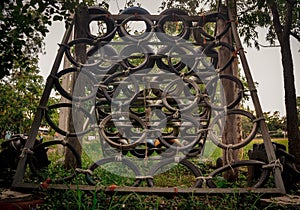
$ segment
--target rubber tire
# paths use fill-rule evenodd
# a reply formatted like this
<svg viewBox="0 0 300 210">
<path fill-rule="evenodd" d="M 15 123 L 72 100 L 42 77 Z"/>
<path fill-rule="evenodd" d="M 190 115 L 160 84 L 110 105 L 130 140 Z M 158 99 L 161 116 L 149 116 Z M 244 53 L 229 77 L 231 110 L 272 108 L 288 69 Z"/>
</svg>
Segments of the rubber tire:
<svg viewBox="0 0 300 210">
<path fill-rule="evenodd" d="M 217 174 L 243 166 L 247 166 L 260 165 L 262 166 L 266 164 L 266 163 L 260 161 L 252 160 L 243 160 L 235 163 L 229 164 L 217 169 L 207 176 L 210 177 L 215 177 Z M 250 187 L 257 188 L 262 187 L 266 182 L 269 177 L 270 173 L 271 172 L 267 169 L 263 169 L 263 170 L 258 182 L 252 186 Z M 206 183 L 209 188 L 215 188 L 217 187 L 215 183 L 213 182 L 211 178 L 207 180 Z"/>
<path fill-rule="evenodd" d="M 76 168 L 81 168 L 82 166 L 82 164 L 81 159 L 79 155 L 73 147 L 73 146 L 68 143 L 68 142 L 61 140 L 54 140 L 52 141 L 44 142 L 33 147 L 32 151 L 35 152 L 43 150 L 48 147 L 50 146 L 57 145 L 61 145 L 68 148 L 72 153 L 75 158 L 76 162 Z M 31 171 L 32 169 L 33 174 L 40 178 L 42 178 L 44 177 L 40 174 L 39 167 L 35 165 L 35 157 L 34 155 L 35 154 L 27 156 L 29 157 L 28 160 Z M 74 173 L 68 176 L 60 178 L 61 179 L 51 180 L 51 183 L 63 183 L 71 180 L 75 177 L 76 173 L 74 169 Z"/>
<path fill-rule="evenodd" d="M 146 23 L 146 28 L 145 33 L 144 33 L 141 35 L 136 37 L 137 38 L 128 35 L 128 33 L 126 33 L 126 30 L 121 28 L 122 27 L 118 27 L 118 30 L 117 30 L 120 37 L 126 41 L 133 41 L 135 42 L 140 40 L 140 39 L 144 40 L 143 39 L 147 40 L 149 34 L 147 34 L 154 30 L 151 29 L 153 28 L 152 26 L 153 24 L 148 21 L 152 21 L 148 19 L 144 22 Z M 120 14 L 138 15 L 142 15 L 141 16 L 146 14 L 150 14 L 146 9 L 139 7 L 129 7 L 122 11 L 121 12 Z M 128 20 L 125 19 L 120 21 L 117 21 L 117 24 L 120 25 L 126 24 L 126 21 L 130 20 L 127 18 Z M 144 37 L 143 35 L 144 34 Z"/>
<path fill-rule="evenodd" d="M 89 15 L 98 15 L 100 16 L 95 16 L 89 19 L 86 29 L 87 34 L 89 38 L 96 39 L 100 41 L 104 41 L 108 42 L 112 40 L 115 35 L 116 31 L 115 22 L 111 17 L 111 13 L 105 9 L 104 9 L 100 7 L 92 7 L 88 8 Z M 89 26 L 92 21 L 104 21 L 107 27 L 107 32 L 102 36 L 96 36 L 90 33 L 90 29 Z"/>
</svg>

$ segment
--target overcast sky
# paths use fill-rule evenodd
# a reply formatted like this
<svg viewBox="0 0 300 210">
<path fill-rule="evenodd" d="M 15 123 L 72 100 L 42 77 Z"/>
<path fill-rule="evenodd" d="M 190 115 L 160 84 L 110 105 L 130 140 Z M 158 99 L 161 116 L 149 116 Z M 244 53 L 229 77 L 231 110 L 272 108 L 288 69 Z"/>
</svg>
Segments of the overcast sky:
<svg viewBox="0 0 300 210">
<path fill-rule="evenodd" d="M 262 48 L 258 51 L 253 48 L 244 47 L 249 64 L 254 80 L 259 83 L 258 92 L 263 111 L 280 111 L 281 115 L 285 115 L 283 80 L 283 72 L 281 63 L 280 48 Z M 46 37 L 46 55 L 40 55 L 39 65 L 41 69 L 41 74 L 46 77 L 49 75 L 53 63 L 59 46 L 57 44 L 61 42 L 65 30 L 63 23 L 55 22 L 50 29 L 50 33 Z M 292 38 L 291 42 L 294 65 L 296 91 L 298 96 L 300 95 L 300 43 Z M 160 1 L 140 0 L 142 7 L 149 11 L 152 14 L 156 14 L 160 5 Z M 110 0 L 110 12 L 115 15 L 119 10 L 123 8 L 126 0 Z M 262 30 L 260 43 L 267 44 L 264 40 L 263 31 Z"/>
</svg>

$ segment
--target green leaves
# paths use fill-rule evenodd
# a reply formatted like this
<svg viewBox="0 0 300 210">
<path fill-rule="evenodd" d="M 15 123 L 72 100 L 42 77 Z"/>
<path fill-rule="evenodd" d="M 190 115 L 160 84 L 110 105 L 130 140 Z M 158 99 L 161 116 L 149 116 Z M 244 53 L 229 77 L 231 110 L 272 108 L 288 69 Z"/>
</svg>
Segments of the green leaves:
<svg viewBox="0 0 300 210">
<path fill-rule="evenodd" d="M 27 65 L 37 65 L 33 61 L 37 54 L 42 50 L 44 38 L 49 31 L 47 27 L 51 25 L 52 21 L 69 21 L 70 13 L 74 12 L 80 4 L 76 1 L 72 0 L 68 0 L 64 1 L 60 0 L 33 0 L 29 1 L 7 1 L 1 2 L 0 7 L 1 12 L 0 15 L 0 28 L 1 32 L 0 37 L 0 47 L 2 50 L 0 58 L 0 79 L 16 70 L 27 71 Z M 95 1 L 87 0 L 81 4 L 90 4 Z"/>
<path fill-rule="evenodd" d="M 170 8 L 178 8 L 183 9 L 189 11 L 189 14 L 192 15 L 196 15 L 203 12 L 205 7 L 206 9 L 208 5 L 211 9 L 215 9 L 216 5 L 215 1 L 211 1 L 207 0 L 203 1 L 199 0 L 166 0 L 162 1 L 161 5 L 159 8 L 160 11 Z"/>
<path fill-rule="evenodd" d="M 53 21 L 62 21 L 63 19 L 63 17 L 58 15 L 56 15 L 53 17 Z"/>
<path fill-rule="evenodd" d="M 237 14 L 239 25 L 239 32 L 248 46 L 252 46 L 253 44 L 259 49 L 257 27 L 264 27 L 269 29 L 269 32 L 266 37 L 266 40 L 272 45 L 274 44 L 277 38 L 275 35 L 271 14 L 270 8 L 270 4 L 274 3 L 278 9 L 280 17 L 281 25 L 284 26 L 286 19 L 286 12 L 288 1 L 284 0 L 248 0 L 242 1 L 236 0 L 238 1 L 233 1 L 235 5 L 231 5 L 238 10 L 238 14 Z M 160 11 L 165 9 L 174 7 L 178 8 L 185 9 L 189 11 L 190 15 L 195 15 L 205 10 L 211 9 L 212 10 L 216 10 L 216 1 L 212 1 L 186 0 L 163 0 L 159 9 Z M 290 30 L 292 33 L 290 34 L 300 41 L 300 3 L 294 3 L 293 12 L 293 17 L 292 26 Z"/>
<path fill-rule="evenodd" d="M 0 102 L 0 123 L 1 131 L 9 130 L 17 133 L 21 133 L 28 132 L 32 122 L 33 116 L 37 107 L 44 87 L 43 84 L 43 80 L 42 76 L 38 75 L 38 72 L 36 68 L 30 65 L 27 71 L 14 71 L 11 75 L 0 82 L 0 89 L 1 93 Z"/>
<path fill-rule="evenodd" d="M 0 53 L 0 89 L 1 93 L 0 102 L 0 125 L 1 131 L 10 130 L 16 133 L 23 133 L 29 132 L 30 127 L 44 87 L 42 76 L 38 75 L 39 70 L 37 66 L 38 60 L 38 54 L 42 51 L 44 38 L 49 31 L 48 28 L 53 21 L 69 21 L 70 14 L 75 11 L 77 7 L 81 5 L 77 1 L 71 0 L 48 0 L 12 1 L 5 0 L 0 2 L 0 49 L 2 49 Z M 86 0 L 81 4 L 91 4 L 94 0 Z M 55 99 L 50 99 L 50 102 Z"/>
<path fill-rule="evenodd" d="M 259 0 L 258 3 L 257 7 L 258 5 L 258 9 L 261 9 L 265 6 L 266 0 Z"/>
</svg>

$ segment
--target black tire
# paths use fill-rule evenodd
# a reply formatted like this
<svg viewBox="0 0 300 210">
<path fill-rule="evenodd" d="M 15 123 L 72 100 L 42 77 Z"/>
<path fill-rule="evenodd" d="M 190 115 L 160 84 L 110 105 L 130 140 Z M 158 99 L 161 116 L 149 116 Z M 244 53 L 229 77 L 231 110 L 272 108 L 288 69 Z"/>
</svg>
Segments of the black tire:
<svg viewBox="0 0 300 210">
<path fill-rule="evenodd" d="M 92 7 L 88 8 L 89 15 L 93 15 L 94 16 L 90 18 L 87 25 L 86 31 L 89 38 L 96 39 L 100 41 L 106 41 L 108 42 L 112 40 L 116 32 L 115 22 L 111 17 L 111 13 L 106 10 L 102 8 L 98 7 Z M 91 33 L 90 30 L 90 23 L 94 21 L 102 21 L 105 23 L 107 32 L 100 36 L 96 36 Z"/>
<path fill-rule="evenodd" d="M 187 157 L 195 157 L 200 154 L 201 154 L 201 153 L 203 150 L 203 145 L 200 143 L 197 144 L 189 151 L 185 154 Z"/>
<path fill-rule="evenodd" d="M 100 123 L 99 128 L 100 126 L 100 131 L 99 131 L 101 136 L 107 143 L 113 147 L 118 149 L 127 150 L 131 148 L 133 148 L 141 142 L 143 142 L 145 139 L 147 135 L 147 127 L 145 123 L 137 116 L 133 114 L 129 113 L 113 113 L 104 118 Z M 141 126 L 141 127 L 144 131 L 136 141 L 132 142 L 128 142 L 128 144 L 122 144 L 121 142 L 117 142 L 110 138 L 105 131 L 105 129 L 108 124 L 109 127 L 109 122 L 112 121 L 112 120 L 114 121 L 113 124 L 117 123 L 119 123 L 114 120 L 113 119 L 113 117 L 118 117 L 122 118 L 127 116 L 135 121 Z M 128 130 L 128 128 L 127 127 L 127 132 L 132 132 Z M 122 132 L 121 135 L 119 138 L 122 138 Z M 131 141 L 132 140 L 132 136 L 130 136 Z M 123 138 L 127 138 L 129 137 L 125 137 Z"/>
<path fill-rule="evenodd" d="M 77 45 L 82 45 L 91 46 L 91 47 L 95 46 L 96 42 L 92 39 L 84 38 L 77 38 L 79 39 L 75 39 L 67 43 L 67 45 L 65 49 L 65 54 L 68 59 L 71 63 L 77 67 L 88 67 L 96 65 L 94 64 L 87 64 L 79 62 L 76 59 L 72 54 L 71 51 L 75 49 L 73 48 Z"/>
<path fill-rule="evenodd" d="M 158 154 L 163 157 L 166 158 L 170 158 L 174 157 L 177 153 L 177 151 L 171 148 L 166 147 L 160 140 L 157 139 L 153 142 L 155 142 L 155 146 L 157 154 Z M 176 139 L 175 141 L 174 139 L 173 144 L 177 144 Z"/>
<path fill-rule="evenodd" d="M 174 138 L 170 139 L 169 140 L 168 136 L 160 135 L 158 139 L 165 146 L 171 150 L 175 150 L 175 153 L 179 151 L 188 154 L 196 144 L 201 140 L 203 134 L 202 132 L 198 133 L 200 128 L 201 130 L 202 126 L 195 118 L 189 116 L 183 115 L 179 116 L 180 123 L 184 124 L 185 123 L 187 124 L 191 123 L 192 127 L 189 125 L 184 127 L 182 126 L 179 127 L 179 133 L 174 134 Z M 159 124 L 157 129 L 162 129 L 161 124 L 163 125 L 168 123 L 172 121 L 173 119 L 172 117 L 168 117 Z M 193 134 L 189 133 L 189 129 L 193 129 L 191 130 L 197 133 Z M 182 144 L 180 140 L 179 142 L 178 139 L 179 138 L 186 144 Z M 177 137 L 179 135 L 180 133 L 180 137 Z"/>
<path fill-rule="evenodd" d="M 121 11 L 120 14 L 133 14 L 131 15 L 138 14 L 142 14 L 140 15 L 145 14 L 150 14 L 147 10 L 141 7 L 133 6 L 134 7 L 129 7 Z"/>
<path fill-rule="evenodd" d="M 218 73 L 222 72 L 223 71 L 229 67 L 232 63 L 236 57 L 236 55 L 235 50 L 233 46 L 225 42 L 215 41 L 208 45 L 203 49 L 203 53 L 206 55 L 207 54 L 209 58 L 210 53 L 211 54 L 214 53 L 215 49 L 219 47 L 226 48 L 231 52 L 231 56 L 227 61 L 225 65 L 218 68 Z"/>
<path fill-rule="evenodd" d="M 197 59 L 197 67 L 194 71 L 198 78 L 204 79 L 207 77 L 209 77 L 216 74 L 216 69 L 218 66 L 218 51 L 213 48 L 207 48 L 204 54 L 203 50 L 204 52 L 204 48 L 200 47 L 195 50 L 198 56 L 196 59 Z"/>
<path fill-rule="evenodd" d="M 186 159 L 180 159 L 178 163 L 188 168 L 193 174 L 196 178 L 195 185 L 194 183 L 193 188 L 197 188 L 202 186 L 202 182 L 204 182 L 200 179 L 196 179 L 201 176 L 202 176 L 202 174 L 198 167 L 196 167 L 193 163 Z M 160 169 L 169 164 L 176 163 L 173 156 L 173 158 L 170 158 L 163 160 L 157 164 L 152 167 L 148 173 L 148 176 L 153 177 L 159 169 Z M 153 187 L 154 186 L 154 182 L 153 178 L 147 178 L 147 183 L 149 187 Z"/>
<path fill-rule="evenodd" d="M 111 115 L 111 106 L 110 102 L 104 99 L 105 100 L 100 100 L 96 102 L 97 118 L 97 120 L 102 119 L 109 115 L 110 113 Z"/>
<path fill-rule="evenodd" d="M 70 133 L 67 131 L 63 130 L 57 126 L 51 118 L 50 119 L 49 113 L 52 109 L 63 108 L 61 107 L 73 108 L 73 104 L 71 103 L 57 103 L 59 104 L 50 105 L 45 111 L 45 118 L 47 122 L 55 131 L 64 136 L 72 137 L 81 136 L 94 129 L 93 127 L 88 128 L 85 130 L 75 133 Z M 78 107 L 79 110 L 83 112 L 83 113 L 89 120 L 91 125 L 95 125 L 95 121 L 94 116 L 93 116 L 86 110 L 84 108 Z"/>
<path fill-rule="evenodd" d="M 205 41 L 209 41 L 218 40 L 225 34 L 226 34 L 230 27 L 230 24 L 226 24 L 225 29 L 221 32 L 220 33 L 215 35 L 211 35 L 206 31 L 204 29 L 205 24 L 210 23 L 216 23 L 218 19 L 223 19 L 221 20 L 227 21 L 228 19 L 225 15 L 218 12 L 217 13 L 213 12 L 213 13 L 203 15 L 201 19 L 198 22 L 196 26 L 200 31 L 203 37 L 203 40 L 196 40 L 196 41 L 201 43 Z"/>
<path fill-rule="evenodd" d="M 174 63 L 172 69 L 169 65 L 169 60 L 168 56 L 170 52 L 171 48 L 172 50 L 172 45 L 168 45 L 163 48 L 157 53 L 159 56 L 156 60 L 156 64 L 159 68 L 170 72 L 173 73 L 179 74 L 180 71 L 185 68 L 186 64 L 185 64 L 181 61 L 179 61 L 179 62 L 175 64 Z M 175 48 L 175 52 L 182 54 L 185 52 L 180 49 L 181 48 Z M 166 62 L 163 61 L 163 59 L 166 59 Z M 174 70 L 175 68 L 175 72 Z"/>
<path fill-rule="evenodd" d="M 163 91 L 162 98 L 163 103 L 166 107 L 169 110 L 175 112 L 182 112 L 189 111 L 193 108 L 195 108 L 200 100 L 200 92 L 199 87 L 194 81 L 187 78 L 179 78 L 168 84 Z M 196 92 L 193 98 L 193 99 L 192 103 L 184 107 L 180 107 L 180 104 L 178 104 L 175 97 L 179 95 L 175 92 L 170 91 L 172 87 L 176 84 L 180 84 L 180 83 L 184 82 L 184 87 L 182 88 L 177 88 L 174 90 L 178 89 L 178 91 L 182 91 L 184 92 L 187 90 L 185 89 L 186 87 L 190 88 L 187 86 L 193 87 Z M 174 99 L 176 103 L 179 107 L 172 107 L 169 103 L 167 99 L 167 95 L 170 94 L 170 96 L 174 96 Z M 186 96 L 190 98 L 193 96 Z M 189 91 L 187 94 L 191 94 Z"/>
<path fill-rule="evenodd" d="M 253 115 L 249 112 L 239 109 L 233 109 L 231 110 L 225 111 L 219 114 L 215 117 L 213 119 L 210 124 L 209 129 L 208 136 L 212 141 L 214 144 L 223 149 L 229 150 L 227 149 L 233 149 L 233 150 L 241 148 L 250 143 L 251 141 L 255 136 L 258 130 L 258 122 L 254 120 L 256 119 L 254 115 Z M 245 139 L 244 139 L 240 142 L 236 144 L 230 145 L 228 145 L 218 140 L 216 136 L 213 132 L 214 130 L 214 126 L 218 124 L 220 118 L 224 117 L 229 115 L 241 115 L 246 117 L 252 121 L 253 122 L 253 126 L 251 131 Z"/>
<path fill-rule="evenodd" d="M 146 116 L 146 112 L 147 108 L 150 108 L 152 112 L 153 111 L 158 111 L 160 112 L 156 112 L 157 117 L 160 118 L 160 119 L 165 117 L 164 113 L 163 115 L 161 109 L 163 105 L 161 104 L 156 103 L 154 104 L 149 104 L 145 103 L 147 100 L 152 100 L 156 102 L 161 99 L 162 92 L 163 91 L 158 88 L 148 88 L 150 89 L 145 89 L 140 91 L 136 94 L 135 95 L 131 101 L 129 107 L 130 112 L 144 119 Z M 154 96 L 150 95 L 152 94 L 156 95 Z"/>
<path fill-rule="evenodd" d="M 100 45 L 95 45 L 88 49 L 87 54 L 88 59 L 87 60 L 87 64 L 88 64 L 92 65 L 88 69 L 96 75 L 104 76 L 107 74 L 112 74 L 116 72 L 119 66 L 117 62 L 118 54 L 116 50 L 116 49 L 109 45 L 99 46 Z M 110 66 L 101 66 L 101 62 L 102 64 L 104 62 L 109 62 Z M 100 59 L 98 58 L 97 60 L 97 56 L 99 56 L 100 54 Z"/>
<path fill-rule="evenodd" d="M 91 170 L 93 172 L 100 166 L 107 164 L 107 163 L 120 162 L 125 165 L 134 172 L 136 177 L 141 176 L 140 172 L 136 165 L 127 159 L 123 158 L 119 161 L 117 161 L 115 157 L 109 157 L 100 160 L 92 164 L 89 168 L 89 170 Z M 89 185 L 95 185 L 97 184 L 91 174 L 87 173 L 86 176 L 86 180 Z M 136 187 L 140 185 L 141 181 L 141 179 L 136 178 L 134 182 L 131 186 Z"/>
<path fill-rule="evenodd" d="M 187 40 L 190 36 L 190 32 L 191 34 L 190 28 L 192 27 L 192 23 L 191 21 L 187 21 L 181 16 L 183 15 L 187 15 L 189 14 L 185 11 L 177 8 L 171 8 L 164 11 L 160 14 L 163 17 L 158 21 L 157 26 L 157 31 L 158 33 L 156 34 L 159 39 L 163 42 L 176 42 L 184 40 Z M 178 20 L 182 22 L 184 27 L 183 31 L 181 31 L 178 35 L 174 36 L 171 36 L 167 35 L 165 29 L 164 31 L 164 26 L 166 22 L 171 21 L 178 21 Z"/>
<path fill-rule="evenodd" d="M 135 146 L 135 148 L 130 150 L 130 153 L 136 157 L 139 158 L 143 158 L 151 156 L 153 154 L 155 146 L 153 142 L 151 141 L 146 141 L 146 143 L 139 143 L 139 144 Z M 143 148 L 138 148 L 139 146 L 143 146 Z"/>
<path fill-rule="evenodd" d="M 242 99 L 244 95 L 244 87 L 242 82 L 236 77 L 232 75 L 226 74 L 221 74 L 211 79 L 206 85 L 206 89 L 207 97 L 204 97 L 204 101 L 208 107 L 209 107 L 214 110 L 222 110 L 231 109 L 238 105 Z M 223 84 L 222 84 L 221 80 L 226 80 L 231 82 L 235 84 L 237 89 L 238 89 L 237 94 L 232 101 L 226 103 L 228 104 L 223 106 L 224 105 L 213 104 L 215 103 L 213 99 L 214 99 L 216 90 L 219 87 L 216 87 L 217 82 L 220 81 L 221 88 L 220 91 L 221 93 L 224 92 Z"/>
<path fill-rule="evenodd" d="M 60 78 L 67 74 L 75 72 L 78 72 L 77 68 L 68 68 L 59 72 L 55 75 L 54 84 L 57 91 L 64 97 L 72 101 L 85 101 L 96 97 L 96 94 L 98 89 L 99 88 L 95 85 L 99 83 L 98 82 L 92 74 L 86 69 L 83 69 L 79 72 L 81 73 L 87 77 L 91 82 L 91 85 L 90 85 L 92 89 L 90 94 L 86 96 L 77 96 L 77 97 L 72 95 L 68 92 L 62 87 L 60 82 L 59 79 Z"/>
<path fill-rule="evenodd" d="M 125 19 L 117 22 L 120 27 L 118 28 L 118 32 L 121 38 L 125 40 L 126 41 L 131 41 L 136 42 L 145 41 L 152 37 L 152 32 L 154 32 L 153 22 L 149 19 L 143 16 L 144 15 L 150 14 L 148 11 L 143 8 L 137 7 L 129 7 L 122 11 L 120 14 L 123 14 L 132 15 Z M 140 35 L 134 36 L 129 34 L 125 27 L 124 27 L 127 22 L 132 21 L 136 21 L 134 20 L 144 21 L 146 25 L 146 29 L 144 33 Z"/>
<path fill-rule="evenodd" d="M 197 70 L 198 61 L 197 57 L 200 57 L 196 54 L 198 53 L 190 46 L 189 47 L 189 43 L 181 43 L 183 44 L 178 44 L 172 47 L 169 52 L 168 62 L 168 66 L 171 68 L 172 72 L 176 72 L 178 75 L 182 75 L 183 74 L 185 76 L 189 75 L 193 72 L 196 72 Z M 179 72 L 184 69 L 180 69 L 180 71 L 177 67 L 178 63 L 177 63 L 174 65 L 172 61 L 172 53 L 178 51 L 184 52 L 182 53 L 177 55 L 179 56 L 182 63 L 183 63 L 187 70 L 187 72 Z"/>
<path fill-rule="evenodd" d="M 121 64 L 125 71 L 127 70 L 131 70 L 130 71 L 129 73 L 133 73 L 142 70 L 152 69 L 155 63 L 155 61 L 149 57 L 152 55 L 153 55 L 153 51 L 149 46 L 145 45 L 131 44 L 132 45 L 128 45 L 122 49 L 120 53 L 122 60 Z M 144 61 L 141 64 L 137 65 L 133 65 L 129 60 L 132 54 L 135 54 L 133 53 L 138 53 L 143 54 L 144 58 L 143 57 Z"/>
<path fill-rule="evenodd" d="M 266 163 L 260 161 L 252 160 L 244 160 L 229 164 L 217 169 L 210 174 L 208 175 L 209 179 L 207 179 L 206 183 L 208 187 L 212 188 L 216 188 L 217 186 L 215 182 L 214 184 L 213 178 L 214 178 L 218 175 L 222 176 L 222 173 L 228 171 L 244 166 L 248 166 L 252 167 L 253 166 L 257 166 L 261 167 L 261 172 L 261 174 L 259 178 L 256 182 L 257 183 L 251 184 L 250 188 L 251 187 L 256 188 L 263 187 L 269 177 L 270 173 L 269 169 L 266 169 L 262 168 L 262 166 L 266 165 Z"/>
<path fill-rule="evenodd" d="M 131 81 L 134 87 L 134 92 L 123 86 L 122 90 L 123 89 L 128 89 L 125 91 L 125 95 L 126 93 L 130 96 L 129 97 L 125 102 L 124 98 L 122 104 L 123 107 L 129 105 L 132 101 L 136 95 L 139 91 L 139 87 L 137 82 L 134 78 L 130 78 L 132 76 L 127 74 L 126 72 L 117 72 L 108 77 L 103 81 L 103 85 L 107 86 L 108 87 L 110 83 L 113 83 L 115 79 L 118 80 L 121 78 L 125 78 L 127 77 L 131 79 Z M 114 84 L 112 90 L 108 90 L 108 88 L 103 88 L 101 91 L 107 100 L 113 105 L 117 105 L 119 104 L 115 104 L 119 102 L 121 101 L 116 99 L 115 102 L 112 97 L 115 96 L 119 95 L 118 94 L 116 91 L 119 87 L 119 91 L 120 89 L 119 84 Z"/>
<path fill-rule="evenodd" d="M 39 178 L 44 180 L 48 178 L 52 179 L 51 180 L 51 183 L 65 183 L 63 182 L 69 181 L 74 178 L 76 174 L 76 170 L 74 169 L 65 169 L 65 171 L 62 175 L 62 177 L 58 177 L 56 176 L 60 173 L 55 174 L 56 171 L 51 171 L 56 169 L 49 169 L 49 173 L 51 173 L 51 175 L 50 175 L 46 172 L 47 173 L 43 172 L 48 169 L 52 163 L 53 162 L 47 154 L 47 152 L 51 146 L 61 145 L 65 148 L 69 149 L 69 150 L 74 158 L 75 162 L 75 168 L 81 168 L 82 166 L 81 159 L 79 155 L 76 151 L 69 143 L 62 140 L 54 140 L 52 141 L 44 142 L 33 147 L 32 152 L 33 150 L 33 155 L 28 155 L 30 169 L 32 170 L 33 174 Z M 59 160 L 58 164 L 61 164 L 61 160 Z M 54 168 L 58 166 L 54 164 Z M 51 152 L 56 152 L 54 151 L 48 151 Z M 52 177 L 50 176 L 54 176 L 54 178 Z"/>
</svg>

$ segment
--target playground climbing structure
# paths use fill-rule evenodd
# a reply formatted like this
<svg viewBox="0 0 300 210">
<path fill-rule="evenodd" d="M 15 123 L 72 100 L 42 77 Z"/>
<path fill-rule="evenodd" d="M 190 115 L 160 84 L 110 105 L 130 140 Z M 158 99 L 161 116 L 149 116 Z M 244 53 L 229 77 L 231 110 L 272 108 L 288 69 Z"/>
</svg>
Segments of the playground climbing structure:
<svg viewBox="0 0 300 210">
<path fill-rule="evenodd" d="M 92 7 L 80 10 L 81 14 L 76 14 L 73 22 L 67 29 L 59 49 L 37 110 L 28 140 L 24 146 L 13 182 L 13 188 L 26 188 L 39 187 L 39 184 L 24 181 L 24 176 L 28 163 L 33 170 L 40 162 L 34 157 L 40 149 L 34 146 L 39 127 L 44 117 L 52 128 L 65 138 L 54 143 L 69 148 L 75 157 L 75 169 L 65 177 L 45 178 L 42 182 L 50 187 L 60 189 L 64 188 L 64 182 L 68 182 L 78 174 L 85 173 L 87 185 L 81 185 L 82 189 L 94 190 L 101 180 L 95 177 L 96 170 L 101 167 L 105 169 L 106 164 L 117 162 L 123 168 L 127 168 L 131 173 L 123 171 L 120 176 L 131 176 L 127 179 L 132 181 L 129 186 L 117 187 L 106 186 L 107 191 L 150 193 L 205 193 L 244 192 L 285 193 L 281 175 L 281 163 L 276 158 L 260 105 L 257 93 L 237 31 L 237 27 L 230 10 L 227 14 L 211 12 L 198 16 L 190 16 L 186 11 L 170 8 L 157 15 L 150 15 L 146 9 L 134 7 L 126 9 L 119 14 L 113 15 L 103 8 Z M 178 186 L 159 187 L 155 185 L 155 178 L 162 168 L 178 163 L 192 175 L 188 188 L 178 188 Z M 246 167 L 245 171 L 254 166 L 259 169 L 258 177 L 252 177 L 250 185 L 244 187 L 219 188 L 216 177 L 225 172 L 237 171 L 238 168 Z M 261 131 L 269 162 L 250 160 L 235 160 L 231 154 L 249 144 L 259 130 Z M 225 151 L 226 160 L 224 165 L 210 172 L 205 171 L 193 160 L 201 158 L 205 149 L 210 143 Z M 242 138 L 236 143 L 225 143 L 222 133 L 231 116 L 247 119 L 252 126 L 250 133 L 243 133 Z M 93 164 L 88 168 L 82 168 L 79 156 L 67 138 L 78 138 L 81 142 L 86 141 L 98 140 L 96 146 L 89 150 L 82 146 L 88 155 L 96 153 Z M 73 120 L 73 128 L 65 130 L 57 125 L 51 114 L 57 110 L 69 110 Z M 247 82 L 247 89 L 239 78 L 231 74 L 224 73 L 239 56 Z M 248 91 L 255 108 L 255 115 L 240 108 L 241 101 Z M 69 102 L 48 104 L 49 96 L 54 89 Z M 71 90 L 62 86 L 62 77 L 69 75 L 76 80 Z M 220 40 L 228 33 L 233 34 L 235 46 Z M 225 83 L 229 83 L 234 90 L 231 99 L 224 97 L 226 92 Z M 274 188 L 264 188 L 264 184 L 268 181 L 271 173 L 274 178 Z M 225 50 L 229 56 L 227 61 L 220 63 L 220 49 Z M 64 56 L 71 63 L 70 67 L 60 70 L 60 65 Z M 220 20 L 223 24 L 223 30 L 216 32 L 211 30 Z M 81 32 L 72 38 L 74 27 Z M 106 168 L 113 173 L 119 173 L 119 170 Z M 40 167 L 37 167 L 34 174 L 38 174 Z M 143 170 L 146 164 L 149 170 Z"/>
</svg>

